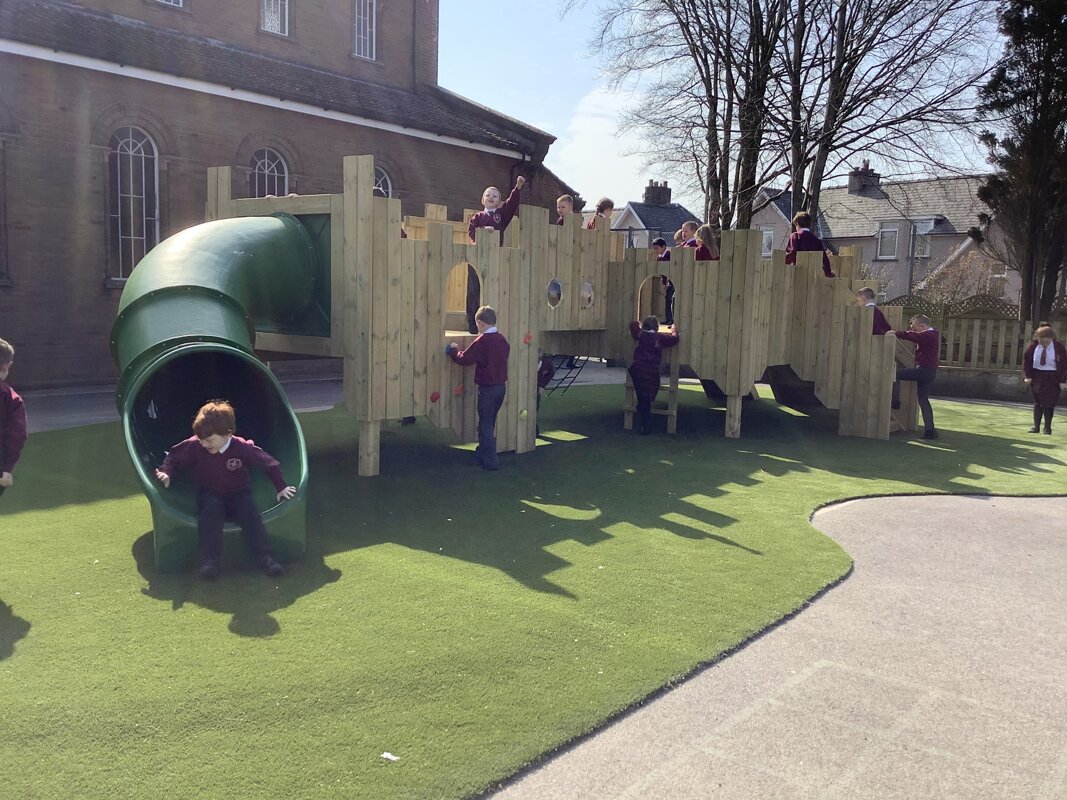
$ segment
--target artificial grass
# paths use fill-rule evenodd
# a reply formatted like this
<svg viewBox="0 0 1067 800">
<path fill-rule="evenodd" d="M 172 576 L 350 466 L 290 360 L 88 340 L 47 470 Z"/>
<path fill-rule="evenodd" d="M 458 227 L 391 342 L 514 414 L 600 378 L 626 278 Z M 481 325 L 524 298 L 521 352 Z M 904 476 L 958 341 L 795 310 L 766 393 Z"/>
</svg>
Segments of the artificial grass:
<svg viewBox="0 0 1067 800">
<path fill-rule="evenodd" d="M 545 400 L 545 444 L 532 455 L 503 457 L 501 472 L 487 475 L 428 422 L 382 433 L 382 478 L 356 478 L 355 426 L 341 411 L 302 416 L 311 454 L 308 556 L 277 581 L 238 566 L 213 584 L 153 573 L 149 512 L 127 463 L 117 424 L 33 435 L 13 487 L 0 500 L 0 757 L 2 798 L 452 798 L 474 794 L 783 617 L 849 570 L 849 556 L 807 522 L 813 509 L 831 500 L 869 494 L 931 492 L 1057 494 L 1067 477 L 1062 438 L 1026 436 L 1027 410 L 943 402 L 934 404 L 943 439 L 929 444 L 902 437 L 886 442 L 839 438 L 834 414 L 796 415 L 765 400 L 746 404 L 742 440 L 722 439 L 723 414 L 694 390 L 683 391 L 679 436 L 636 437 L 621 430 L 621 388 L 591 386 Z M 226 545 L 240 563 L 240 542 Z"/>
</svg>

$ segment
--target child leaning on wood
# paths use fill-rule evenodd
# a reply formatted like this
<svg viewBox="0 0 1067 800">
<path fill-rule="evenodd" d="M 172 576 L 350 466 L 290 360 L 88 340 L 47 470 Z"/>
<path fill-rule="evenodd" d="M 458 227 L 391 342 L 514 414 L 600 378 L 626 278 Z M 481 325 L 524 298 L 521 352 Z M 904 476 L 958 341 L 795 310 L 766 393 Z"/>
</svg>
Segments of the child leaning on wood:
<svg viewBox="0 0 1067 800">
<path fill-rule="evenodd" d="M 510 346 L 507 340 L 496 328 L 497 314 L 491 306 L 482 306 L 476 312 L 475 319 L 479 335 L 465 350 L 461 350 L 457 342 L 450 342 L 447 353 L 454 362 L 463 366 L 476 365 L 475 382 L 478 387 L 478 398 L 477 402 L 479 443 L 474 455 L 484 470 L 494 471 L 500 468 L 496 445 L 495 428 L 497 416 L 502 405 L 506 391 L 507 371 Z"/>
<path fill-rule="evenodd" d="M 676 325 L 672 325 L 669 333 L 659 333 L 659 320 L 653 315 L 649 315 L 640 323 L 635 320 L 630 323 L 630 333 L 636 344 L 632 363 L 629 369 L 637 400 L 638 430 L 641 435 L 651 434 L 651 406 L 655 399 L 660 387 L 660 368 L 663 350 L 674 346 L 680 341 Z"/>
<path fill-rule="evenodd" d="M 14 482 L 13 472 L 27 438 L 27 419 L 23 400 L 6 381 L 14 359 L 15 349 L 6 341 L 0 338 L 0 495 Z"/>
<path fill-rule="evenodd" d="M 1060 398 L 1061 390 L 1067 389 L 1067 347 L 1057 339 L 1053 327 L 1043 324 L 1034 331 L 1033 340 L 1024 354 L 1023 359 L 1024 382 L 1030 386 L 1034 400 L 1033 417 L 1033 426 L 1029 429 L 1029 433 L 1038 433 L 1041 429 L 1042 417 L 1044 421 L 1043 433 L 1050 435 L 1052 431 L 1051 424 L 1055 408 Z"/>
</svg>

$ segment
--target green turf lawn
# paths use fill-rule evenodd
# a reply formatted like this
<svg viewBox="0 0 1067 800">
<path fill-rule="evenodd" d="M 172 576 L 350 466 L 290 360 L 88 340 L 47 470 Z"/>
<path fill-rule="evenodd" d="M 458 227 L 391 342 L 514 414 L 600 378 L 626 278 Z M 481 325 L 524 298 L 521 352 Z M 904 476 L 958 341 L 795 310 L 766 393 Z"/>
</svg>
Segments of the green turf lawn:
<svg viewBox="0 0 1067 800">
<path fill-rule="evenodd" d="M 485 474 L 427 422 L 382 433 L 382 478 L 357 479 L 355 426 L 338 411 L 302 416 L 311 454 L 308 556 L 277 582 L 239 566 L 207 586 L 192 577 L 153 574 L 149 507 L 136 488 L 117 424 L 32 436 L 13 487 L 0 501 L 0 798 L 33 798 L 449 798 L 473 795 L 735 645 L 796 608 L 849 569 L 849 556 L 808 524 L 813 509 L 832 500 L 867 494 L 930 492 L 1062 493 L 1067 477 L 1061 427 L 1055 437 L 1027 436 L 1028 410 L 937 402 L 942 439 L 930 445 L 899 436 L 888 442 L 837 438 L 834 414 L 796 415 L 765 399 L 745 405 L 743 440 L 722 439 L 723 414 L 694 390 L 683 391 L 679 437 L 638 437 L 621 431 L 621 388 L 596 386 L 546 399 L 545 442 L 533 455 L 504 457 L 500 473 Z"/>
</svg>

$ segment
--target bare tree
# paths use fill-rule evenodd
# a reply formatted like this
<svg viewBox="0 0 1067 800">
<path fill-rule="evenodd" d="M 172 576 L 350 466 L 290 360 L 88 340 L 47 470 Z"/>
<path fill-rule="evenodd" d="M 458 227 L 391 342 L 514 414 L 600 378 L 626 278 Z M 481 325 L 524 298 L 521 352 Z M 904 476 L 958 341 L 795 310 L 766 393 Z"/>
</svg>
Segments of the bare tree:
<svg viewBox="0 0 1067 800">
<path fill-rule="evenodd" d="M 708 219 L 725 227 L 749 225 L 758 190 L 785 177 L 794 210 L 817 211 L 822 183 L 841 174 L 850 158 L 861 152 L 888 160 L 931 166 L 944 163 L 939 146 L 949 133 L 965 129 L 972 121 L 976 90 L 992 64 L 989 43 L 995 34 L 994 0 L 620 0 L 597 0 L 600 22 L 592 43 L 614 85 L 636 82 L 644 89 L 626 123 L 648 144 L 647 163 L 666 164 L 683 185 L 697 187 L 705 194 Z M 564 0 L 565 8 L 584 0 Z"/>
</svg>

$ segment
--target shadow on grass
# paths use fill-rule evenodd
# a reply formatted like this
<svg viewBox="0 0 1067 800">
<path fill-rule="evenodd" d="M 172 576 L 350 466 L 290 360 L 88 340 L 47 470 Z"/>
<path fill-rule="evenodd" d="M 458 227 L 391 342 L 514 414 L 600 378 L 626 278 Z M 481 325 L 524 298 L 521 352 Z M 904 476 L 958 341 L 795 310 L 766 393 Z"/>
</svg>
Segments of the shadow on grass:
<svg viewBox="0 0 1067 800">
<path fill-rule="evenodd" d="M 151 530 L 136 539 L 131 552 L 140 573 L 149 585 L 141 590 L 145 596 L 167 602 L 176 611 L 188 602 L 217 613 L 230 616 L 229 630 L 237 635 L 251 637 L 268 637 L 280 632 L 280 626 L 273 614 L 328 584 L 339 580 L 342 572 L 327 567 L 315 541 L 309 541 L 307 554 L 301 561 L 287 566 L 287 573 L 279 578 L 269 578 L 256 570 L 246 553 L 239 534 L 227 534 L 223 561 L 224 573 L 217 579 L 211 582 L 200 580 L 193 572 L 178 574 L 160 574 L 155 570 L 152 534 Z"/>
<path fill-rule="evenodd" d="M 12 608 L 0 600 L 0 661 L 9 658 L 13 655 L 16 643 L 27 635 L 31 627 L 30 623 L 14 614 Z"/>
</svg>

